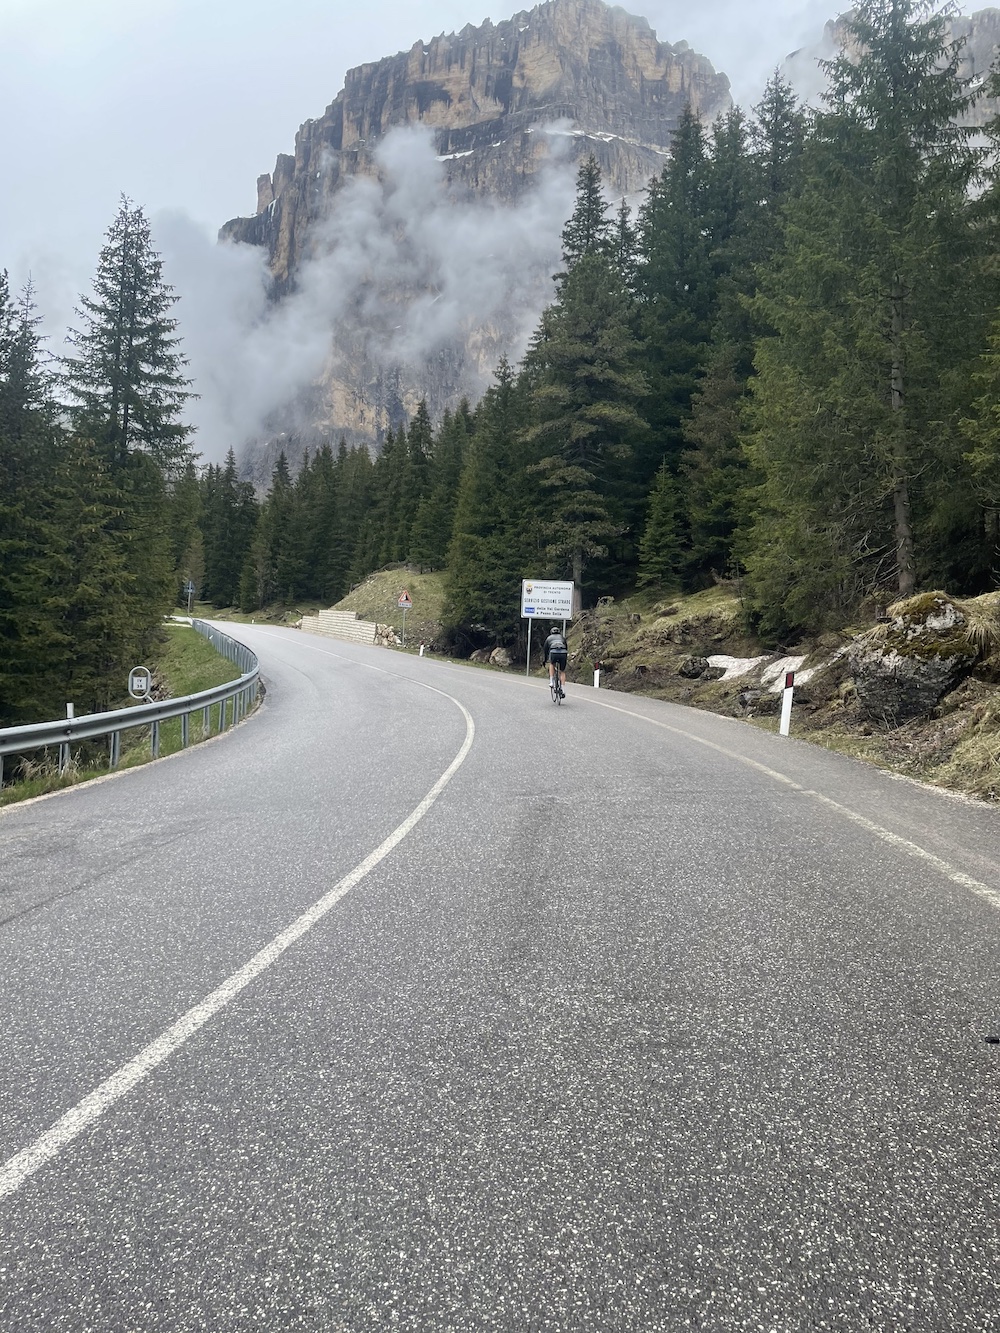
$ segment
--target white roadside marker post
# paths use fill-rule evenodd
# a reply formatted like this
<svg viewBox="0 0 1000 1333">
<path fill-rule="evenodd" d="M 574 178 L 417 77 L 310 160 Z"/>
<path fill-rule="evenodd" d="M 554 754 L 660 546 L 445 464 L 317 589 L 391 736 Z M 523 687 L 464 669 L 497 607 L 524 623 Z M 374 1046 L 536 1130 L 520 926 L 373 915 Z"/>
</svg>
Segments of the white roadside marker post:
<svg viewBox="0 0 1000 1333">
<path fill-rule="evenodd" d="M 790 723 L 793 698 L 795 673 L 791 671 L 785 673 L 785 681 L 779 730 L 779 735 L 788 736 L 790 731 Z"/>
<path fill-rule="evenodd" d="M 594 677 L 594 689 L 600 688 L 601 663 L 599 662 L 595 662 Z"/>
</svg>

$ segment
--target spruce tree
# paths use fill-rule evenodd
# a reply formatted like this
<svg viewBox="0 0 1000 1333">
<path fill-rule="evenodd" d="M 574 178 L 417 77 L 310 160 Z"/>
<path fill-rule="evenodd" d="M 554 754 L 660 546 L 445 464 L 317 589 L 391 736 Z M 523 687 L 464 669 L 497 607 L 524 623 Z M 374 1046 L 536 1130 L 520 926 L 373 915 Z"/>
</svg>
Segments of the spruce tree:
<svg viewBox="0 0 1000 1333">
<path fill-rule="evenodd" d="M 678 528 L 678 507 L 677 484 L 665 459 L 658 473 L 650 496 L 647 519 L 640 547 L 637 586 L 661 588 L 667 590 L 678 587 L 681 562 L 681 543 Z"/>
<path fill-rule="evenodd" d="M 182 409 L 191 395 L 176 331 L 177 321 L 169 315 L 175 298 L 162 276 L 162 261 L 152 245 L 149 226 L 142 210 L 124 196 L 99 258 L 92 295 L 83 297 L 77 312 L 82 324 L 69 335 L 76 354 L 65 359 L 68 391 L 75 402 L 74 419 L 78 432 L 94 439 L 106 452 L 113 467 L 121 467 L 132 451 L 147 452 L 168 475 L 181 469 L 189 456 L 190 427 L 181 420 Z"/>
<path fill-rule="evenodd" d="M 444 566 L 452 534 L 458 489 L 472 424 L 471 413 L 467 402 L 463 402 L 456 413 L 446 412 L 433 444 L 427 490 L 416 511 L 410 538 L 409 561 L 421 568 L 439 569 Z"/>
<path fill-rule="evenodd" d="M 6 272 L 0 270 L 0 645 L 0 726 L 43 720 L 63 710 L 66 701 L 73 644 L 64 620 L 64 586 L 68 563 L 67 551 L 77 517 L 54 503 L 54 493 L 67 473 L 67 462 L 41 350 L 30 285 L 16 302 L 11 296 Z"/>
<path fill-rule="evenodd" d="M 206 599 L 217 607 L 237 605 L 241 602 L 241 577 L 258 522 L 259 510 L 252 484 L 239 479 L 234 451 L 230 447 L 223 466 L 210 465 L 205 474 L 202 490 L 203 508 L 202 517 L 205 569 L 203 593 Z"/>
<path fill-rule="evenodd" d="M 968 362 L 996 298 L 996 282 L 969 195 L 982 159 L 959 124 L 970 104 L 970 90 L 959 74 L 959 50 L 946 34 L 946 10 L 922 0 L 863 0 L 849 21 L 853 50 L 830 63 L 831 90 L 804 149 L 802 192 L 786 208 L 785 247 L 754 309 L 773 332 L 758 347 L 750 454 L 761 475 L 759 506 L 745 547 L 753 598 L 764 621 L 777 629 L 840 615 L 867 592 L 910 594 L 921 571 L 933 571 L 931 533 L 944 512 L 936 486 L 960 466 L 961 450 L 954 425 L 956 369 Z"/>
<path fill-rule="evenodd" d="M 564 276 L 558 302 L 546 311 L 526 362 L 534 382 L 531 395 L 532 421 L 527 437 L 537 453 L 532 469 L 539 486 L 538 504 L 545 516 L 549 572 L 582 584 L 587 564 L 608 554 L 609 545 L 626 527 L 622 506 L 615 499 L 625 461 L 646 427 L 639 409 L 646 392 L 646 379 L 637 365 L 639 346 L 633 331 L 633 303 L 609 257 L 593 253 L 579 260 Z"/>
<path fill-rule="evenodd" d="M 518 598 L 521 579 L 534 575 L 544 558 L 536 512 L 537 483 L 527 470 L 530 454 L 524 431 L 529 411 L 529 390 L 526 375 L 518 377 L 505 359 L 501 359 L 492 384 L 477 407 L 457 494 L 453 533 L 447 556 L 445 619 L 451 639 L 466 646 L 485 633 L 492 642 L 513 645 L 521 633 Z"/>
<path fill-rule="evenodd" d="M 615 228 L 609 216 L 609 205 L 605 196 L 599 165 L 592 155 L 583 162 L 578 170 L 574 210 L 562 233 L 562 253 L 564 263 L 569 271 L 583 258 L 594 255 L 612 256 L 615 249 Z"/>
</svg>

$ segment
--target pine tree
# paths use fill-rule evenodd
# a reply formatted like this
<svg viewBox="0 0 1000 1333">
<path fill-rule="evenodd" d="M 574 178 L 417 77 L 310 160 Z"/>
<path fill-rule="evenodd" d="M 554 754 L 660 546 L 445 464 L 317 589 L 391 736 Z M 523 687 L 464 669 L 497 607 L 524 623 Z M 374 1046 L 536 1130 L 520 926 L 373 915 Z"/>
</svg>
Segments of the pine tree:
<svg viewBox="0 0 1000 1333">
<path fill-rule="evenodd" d="M 455 414 L 446 413 L 434 442 L 430 462 L 428 488 L 418 507 L 411 532 L 409 551 L 409 561 L 421 568 L 440 569 L 445 565 L 452 535 L 459 483 L 472 426 L 472 418 L 467 401 L 463 402 Z"/>
<path fill-rule="evenodd" d="M 962 455 L 954 425 L 956 368 L 968 363 L 997 295 L 983 234 L 975 228 L 970 189 L 982 161 L 958 123 L 969 106 L 969 90 L 958 74 L 958 50 L 947 37 L 943 10 L 921 0 L 863 0 L 849 22 L 856 54 L 831 61 L 828 109 L 818 116 L 804 152 L 802 193 L 786 207 L 785 252 L 765 283 L 755 312 L 775 332 L 759 344 L 750 454 L 761 475 L 759 505 L 746 546 L 752 593 L 759 612 L 772 626 L 820 623 L 890 582 L 902 596 L 911 592 L 934 544 L 919 540 L 940 524 L 944 510 L 935 483 L 953 475 Z"/>
<path fill-rule="evenodd" d="M 665 459 L 658 472 L 650 497 L 647 520 L 641 543 L 637 586 L 671 589 L 678 587 L 681 561 L 681 543 L 678 528 L 678 499 L 676 482 Z"/>
<path fill-rule="evenodd" d="M 92 297 L 82 297 L 78 312 L 82 326 L 69 335 L 77 354 L 65 360 L 69 392 L 76 403 L 74 415 L 77 432 L 95 439 L 116 468 L 122 466 L 130 451 L 147 452 L 168 474 L 180 470 L 188 459 L 191 429 L 180 420 L 182 410 L 191 395 L 175 330 L 178 322 L 169 315 L 174 299 L 162 276 L 162 262 L 151 241 L 149 226 L 142 210 L 123 196 L 99 259 Z"/>
<path fill-rule="evenodd" d="M 595 255 L 612 256 L 615 248 L 615 228 L 608 215 L 609 206 L 604 194 L 600 168 L 595 158 L 591 156 L 581 164 L 577 175 L 576 198 L 574 210 L 562 233 L 562 252 L 564 264 L 568 272 L 583 258 Z"/>
<path fill-rule="evenodd" d="M 558 302 L 543 313 L 540 329 L 526 361 L 532 380 L 532 424 L 527 434 L 538 459 L 532 469 L 539 485 L 539 503 L 547 518 L 549 572 L 569 576 L 581 586 L 587 562 L 607 555 L 609 544 L 625 528 L 624 517 L 614 498 L 623 463 L 646 428 L 639 407 L 646 393 L 646 380 L 637 366 L 639 346 L 633 332 L 633 303 L 609 257 L 593 253 L 577 261 L 564 277 Z"/>
<path fill-rule="evenodd" d="M 484 632 L 492 642 L 513 645 L 521 634 L 518 594 L 521 579 L 533 576 L 544 557 L 536 515 L 537 482 L 526 471 L 530 455 L 524 432 L 529 410 L 527 377 L 516 375 L 505 358 L 501 360 L 491 385 L 476 410 L 458 490 L 453 532 L 447 559 L 445 620 L 451 637 L 458 642 L 482 641 Z"/>
</svg>

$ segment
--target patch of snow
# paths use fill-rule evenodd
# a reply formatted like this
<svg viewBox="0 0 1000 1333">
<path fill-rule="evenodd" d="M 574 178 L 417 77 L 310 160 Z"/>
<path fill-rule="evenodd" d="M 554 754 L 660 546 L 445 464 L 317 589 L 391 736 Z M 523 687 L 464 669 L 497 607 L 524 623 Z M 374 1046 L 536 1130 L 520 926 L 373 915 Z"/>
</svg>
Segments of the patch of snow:
<svg viewBox="0 0 1000 1333">
<path fill-rule="evenodd" d="M 441 162 L 463 158 L 474 155 L 474 150 L 466 150 L 468 151 L 457 152 L 437 157 L 437 161 Z"/>
<path fill-rule="evenodd" d="M 725 680 L 734 679 L 748 674 L 767 661 L 767 655 L 749 659 L 737 658 L 724 655 L 714 655 L 706 658 L 710 666 L 723 669 L 725 674 L 720 679 Z"/>
<path fill-rule="evenodd" d="M 806 658 L 802 656 L 781 658 L 767 666 L 761 674 L 761 685 L 772 685 L 772 692 L 781 692 L 784 687 L 783 677 L 788 672 L 798 672 Z M 813 672 L 803 672 L 798 678 L 796 683 L 802 683 Z"/>
</svg>

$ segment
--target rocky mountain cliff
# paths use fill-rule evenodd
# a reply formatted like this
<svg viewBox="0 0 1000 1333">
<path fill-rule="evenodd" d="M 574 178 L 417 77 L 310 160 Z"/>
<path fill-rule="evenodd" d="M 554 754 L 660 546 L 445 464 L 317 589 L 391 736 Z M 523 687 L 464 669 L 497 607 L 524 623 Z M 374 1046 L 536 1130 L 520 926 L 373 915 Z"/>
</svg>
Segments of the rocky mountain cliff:
<svg viewBox="0 0 1000 1333">
<path fill-rule="evenodd" d="M 416 45 L 409 51 L 348 71 L 344 88 L 321 118 L 304 122 L 296 138 L 294 155 L 279 155 L 273 173 L 258 178 L 256 215 L 227 222 L 220 234 L 225 239 L 267 247 L 277 284 L 288 284 L 308 247 L 311 226 L 327 213 L 330 199 L 350 177 L 379 175 L 374 152 L 391 128 L 419 123 L 434 129 L 439 157 L 447 162 L 448 181 L 500 199 L 520 196 L 549 152 L 543 128 L 562 121 L 571 123 L 576 156 L 595 155 L 613 192 L 629 195 L 639 191 L 662 166 L 681 113 L 688 103 L 708 121 L 730 104 L 729 81 L 685 43 L 661 43 L 646 21 L 597 0 L 549 0 L 496 26 L 490 21 Z"/>
<path fill-rule="evenodd" d="M 684 42 L 661 42 L 646 21 L 597 0 L 549 0 L 508 20 L 438 36 L 390 58 L 349 71 L 343 89 L 319 119 L 307 121 L 298 131 L 294 155 L 279 155 L 273 173 L 259 177 L 257 209 L 253 217 L 233 219 L 221 229 L 221 239 L 266 248 L 277 299 L 293 299 L 304 269 L 338 241 L 329 219 L 350 182 L 385 180 L 379 150 L 393 128 L 423 126 L 432 136 L 448 199 L 515 205 L 537 187 L 543 165 L 560 155 L 571 164 L 593 153 L 613 194 L 634 195 L 663 167 L 677 121 L 688 103 L 708 122 L 731 104 L 728 80 Z M 387 428 L 412 413 L 420 397 L 427 396 L 432 416 L 482 392 L 501 354 L 520 356 L 526 330 L 549 297 L 563 215 L 544 219 L 552 240 L 532 279 L 520 272 L 507 300 L 498 300 L 474 328 L 468 320 L 414 362 L 390 364 L 383 352 L 396 321 L 388 307 L 438 295 L 432 288 L 378 301 L 381 314 L 360 293 L 353 311 L 337 318 L 330 360 L 311 402 L 297 404 L 299 437 L 307 444 L 321 438 L 377 443 Z M 273 445 L 261 457 L 258 470 L 267 476 Z M 273 424 L 290 430 L 290 416 Z"/>
</svg>

